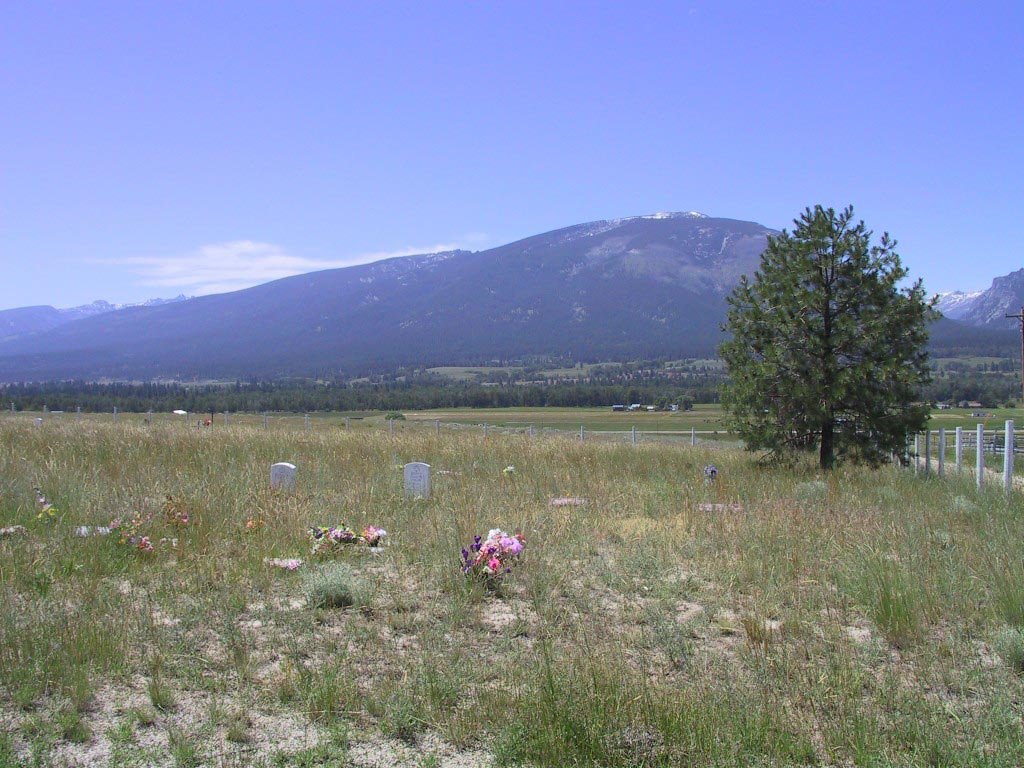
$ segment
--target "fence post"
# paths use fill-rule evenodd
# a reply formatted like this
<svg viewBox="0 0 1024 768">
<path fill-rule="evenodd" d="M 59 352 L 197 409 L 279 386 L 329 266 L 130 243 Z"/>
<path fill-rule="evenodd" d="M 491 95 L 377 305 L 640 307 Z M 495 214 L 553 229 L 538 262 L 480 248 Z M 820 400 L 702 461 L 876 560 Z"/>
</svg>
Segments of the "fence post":
<svg viewBox="0 0 1024 768">
<path fill-rule="evenodd" d="M 485 422 L 482 426 L 483 428 L 483 434 L 484 438 L 487 438 L 488 434 L 488 426 Z"/>
<path fill-rule="evenodd" d="M 963 446 L 963 427 L 956 427 L 955 432 L 955 453 L 956 471 L 959 476 L 962 470 Z"/>
<path fill-rule="evenodd" d="M 1013 420 L 1006 420 L 1005 424 L 1004 445 L 1004 488 L 1007 493 L 1011 492 L 1013 485 L 1013 476 L 1014 454 L 1015 447 L 1014 438 L 1014 424 Z"/>
<path fill-rule="evenodd" d="M 268 428 L 268 415 L 265 411 L 263 414 L 263 428 L 266 429 Z"/>
<path fill-rule="evenodd" d="M 635 424 L 631 429 L 631 442 L 634 447 L 637 443 L 637 434 Z"/>
<path fill-rule="evenodd" d="M 306 430 L 310 430 L 310 418 L 308 414 L 304 414 L 304 425 Z"/>
<path fill-rule="evenodd" d="M 925 476 L 929 476 L 930 472 L 931 444 L 931 430 L 925 430 L 925 447 L 924 470 Z"/>
<path fill-rule="evenodd" d="M 940 428 L 938 431 L 938 476 L 943 478 L 944 474 L 945 453 L 946 447 L 946 435 L 945 428 Z"/>
<path fill-rule="evenodd" d="M 79 420 L 81 419 L 81 415 L 82 411 L 81 410 L 81 406 L 76 406 L 76 419 Z"/>
<path fill-rule="evenodd" d="M 529 426 L 529 435 L 531 438 L 535 436 L 534 424 L 533 426 L 532 422 Z"/>
<path fill-rule="evenodd" d="M 980 423 L 976 427 L 976 486 L 979 490 L 982 488 L 985 470 L 984 455 L 984 425 Z"/>
<path fill-rule="evenodd" d="M 585 430 L 583 425 L 580 426 L 579 438 L 581 442 L 585 440 Z"/>
<path fill-rule="evenodd" d="M 691 447 L 695 446 L 696 442 L 695 427 L 691 426 Z"/>
<path fill-rule="evenodd" d="M 435 419 L 435 434 L 439 435 L 440 433 L 440 421 L 439 419 Z"/>
<path fill-rule="evenodd" d="M 918 474 L 920 470 L 920 433 L 914 435 L 914 468 L 915 474 Z"/>
<path fill-rule="evenodd" d="M 113 409 L 113 420 L 117 422 L 118 416 L 118 410 L 116 406 Z"/>
<path fill-rule="evenodd" d="M 345 417 L 344 422 L 345 428 L 347 431 L 350 427 L 350 417 Z"/>
</svg>

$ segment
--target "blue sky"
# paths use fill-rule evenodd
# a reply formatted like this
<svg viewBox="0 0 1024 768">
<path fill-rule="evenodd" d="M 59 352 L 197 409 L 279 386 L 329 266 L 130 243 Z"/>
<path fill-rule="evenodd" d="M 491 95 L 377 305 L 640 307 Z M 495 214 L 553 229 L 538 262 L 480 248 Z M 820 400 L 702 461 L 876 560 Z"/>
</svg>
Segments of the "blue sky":
<svg viewBox="0 0 1024 768">
<path fill-rule="evenodd" d="M 453 246 L 480 249 L 579 222 L 672 210 L 693 210 L 782 228 L 810 204 L 853 205 L 871 229 L 895 235 L 904 264 L 932 290 L 986 288 L 993 277 L 1024 267 L 1019 231 L 1024 194 L 1024 3 L 685 2 L 673 3 L 398 3 L 14 2 L 5 3 L 0 40 L 0 308 L 40 304 L 68 307 L 101 298 L 116 302 L 229 290 L 295 273 Z"/>
</svg>

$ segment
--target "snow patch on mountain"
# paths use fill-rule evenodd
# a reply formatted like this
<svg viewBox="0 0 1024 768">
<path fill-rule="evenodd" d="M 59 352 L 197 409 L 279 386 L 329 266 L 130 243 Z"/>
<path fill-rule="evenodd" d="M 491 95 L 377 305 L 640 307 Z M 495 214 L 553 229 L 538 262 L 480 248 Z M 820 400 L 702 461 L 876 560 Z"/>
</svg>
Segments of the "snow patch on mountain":
<svg viewBox="0 0 1024 768">
<path fill-rule="evenodd" d="M 75 320 L 128 308 L 137 307 L 150 307 L 186 301 L 190 298 L 182 294 L 176 297 L 168 299 L 157 298 L 135 303 L 114 304 L 104 300 L 98 300 L 88 304 L 58 310 L 66 320 Z"/>
<path fill-rule="evenodd" d="M 952 319 L 961 319 L 969 313 L 976 299 L 983 295 L 985 291 L 981 290 L 964 292 L 959 290 L 938 293 L 937 298 L 936 309 L 946 317 Z"/>
</svg>

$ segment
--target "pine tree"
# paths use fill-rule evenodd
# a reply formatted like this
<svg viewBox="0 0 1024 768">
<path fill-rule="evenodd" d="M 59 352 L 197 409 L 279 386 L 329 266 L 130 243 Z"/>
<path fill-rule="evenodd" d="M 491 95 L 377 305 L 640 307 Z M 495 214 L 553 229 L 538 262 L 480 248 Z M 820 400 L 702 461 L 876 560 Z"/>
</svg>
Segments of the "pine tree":
<svg viewBox="0 0 1024 768">
<path fill-rule="evenodd" d="M 752 282 L 744 277 L 730 296 L 726 331 L 732 335 L 719 349 L 731 376 L 721 395 L 733 425 L 750 450 L 768 450 L 775 458 L 818 447 L 820 468 L 827 469 L 846 459 L 877 465 L 892 451 L 902 454 L 908 436 L 924 429 L 929 407 L 919 402 L 921 388 L 930 381 L 926 350 L 927 324 L 934 314 L 919 280 L 907 289 L 898 287 L 907 274 L 887 232 L 875 246 L 863 221 L 853 224 L 852 206 L 839 213 L 817 206 L 794 221 L 795 229 L 770 238 Z"/>
</svg>

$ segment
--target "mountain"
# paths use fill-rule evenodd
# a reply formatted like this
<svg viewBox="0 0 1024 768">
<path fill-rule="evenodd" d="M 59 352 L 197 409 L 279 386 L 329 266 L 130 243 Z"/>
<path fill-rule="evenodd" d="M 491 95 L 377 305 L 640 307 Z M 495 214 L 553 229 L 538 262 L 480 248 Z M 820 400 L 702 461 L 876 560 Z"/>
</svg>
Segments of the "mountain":
<svg viewBox="0 0 1024 768">
<path fill-rule="evenodd" d="M 993 280 L 991 287 L 972 300 L 961 318 L 965 322 L 972 325 L 1002 328 L 1019 328 L 1019 320 L 1007 318 L 1006 314 L 1019 314 L 1024 303 L 1024 268 Z"/>
<path fill-rule="evenodd" d="M 51 306 L 37 306 L 0 310 L 0 340 L 10 340 L 19 336 L 34 334 L 50 330 L 66 323 L 132 306 L 154 306 L 186 300 L 184 294 L 172 299 L 153 299 L 140 304 L 131 304 L 115 305 L 101 299 L 85 305 L 64 309 L 57 309 Z"/>
<path fill-rule="evenodd" d="M 938 301 L 935 308 L 945 317 L 954 320 L 960 320 L 969 312 L 974 301 L 984 293 L 984 291 L 965 292 L 961 291 L 952 291 L 938 294 Z"/>
<path fill-rule="evenodd" d="M 601 221 L 568 227 L 481 252 L 460 251 L 392 259 L 376 263 L 295 276 L 240 291 L 162 305 L 105 312 L 0 343 L 0 380 L 267 377 L 329 375 L 391 370 L 400 365 L 470 364 L 535 355 L 565 355 L 582 361 L 713 354 L 726 308 L 724 297 L 742 274 L 754 272 L 772 229 L 753 223 L 687 212 Z"/>
</svg>

